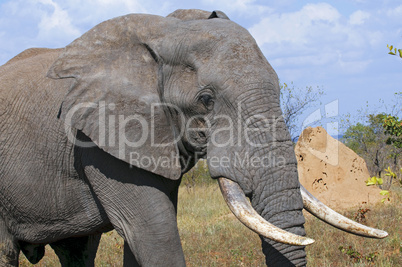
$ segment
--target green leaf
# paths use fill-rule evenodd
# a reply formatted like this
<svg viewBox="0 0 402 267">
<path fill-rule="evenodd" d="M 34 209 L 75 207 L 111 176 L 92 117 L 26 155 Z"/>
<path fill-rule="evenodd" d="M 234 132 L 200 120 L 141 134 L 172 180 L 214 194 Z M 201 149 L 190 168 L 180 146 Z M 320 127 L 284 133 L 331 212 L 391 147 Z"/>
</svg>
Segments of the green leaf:
<svg viewBox="0 0 402 267">
<path fill-rule="evenodd" d="M 392 178 L 396 178 L 396 175 L 390 168 L 389 166 L 388 169 L 384 169 L 385 173 L 386 172 L 385 176 L 391 176 Z"/>
<path fill-rule="evenodd" d="M 368 178 L 368 181 L 367 179 L 366 184 L 367 186 L 374 185 L 377 183 L 377 177 L 373 176 L 375 177 Z"/>
<path fill-rule="evenodd" d="M 389 195 L 389 191 L 387 190 L 384 190 L 380 191 L 380 194 L 384 196 L 387 195 Z"/>
<path fill-rule="evenodd" d="M 393 45 L 392 44 L 389 48 L 391 52 L 393 48 Z"/>
<path fill-rule="evenodd" d="M 398 49 L 399 55 L 402 59 L 402 49 Z"/>
<path fill-rule="evenodd" d="M 383 183 L 383 179 L 381 178 L 377 178 L 377 184 L 382 185 Z"/>
<path fill-rule="evenodd" d="M 390 52 L 387 54 L 394 55 L 396 54 L 392 52 Z"/>
</svg>

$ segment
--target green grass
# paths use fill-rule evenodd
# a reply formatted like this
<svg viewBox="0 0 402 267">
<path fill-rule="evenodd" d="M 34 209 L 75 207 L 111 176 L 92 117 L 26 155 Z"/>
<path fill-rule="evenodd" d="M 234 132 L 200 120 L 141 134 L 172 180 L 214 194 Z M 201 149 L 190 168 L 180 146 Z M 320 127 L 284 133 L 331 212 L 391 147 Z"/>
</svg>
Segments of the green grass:
<svg viewBox="0 0 402 267">
<path fill-rule="evenodd" d="M 265 266 L 265 261 L 261 251 L 261 243 L 259 237 L 241 224 L 231 213 L 224 202 L 216 183 L 190 186 L 183 185 L 179 190 L 178 223 L 185 256 L 188 266 Z M 309 237 L 313 238 L 317 241 L 306 249 L 309 266 L 398 266 L 402 261 L 402 232 L 401 228 L 402 214 L 402 189 L 392 192 L 391 203 L 385 205 L 380 203 L 373 207 L 367 207 L 371 210 L 365 214 L 367 218 L 366 225 L 386 230 L 391 235 L 382 240 L 364 238 L 345 233 L 326 224 L 307 213 L 306 216 L 306 230 Z M 96 260 L 96 266 L 122 266 L 122 250 L 123 243 L 121 238 L 114 231 L 103 235 Z M 47 247 L 46 255 L 37 266 L 60 266 L 56 257 L 51 249 Z M 363 258 L 357 263 L 345 253 L 339 250 L 340 245 L 346 248 L 352 247 L 350 251 L 359 253 Z M 349 218 L 353 218 L 357 209 L 344 212 Z M 21 266 L 31 266 L 25 258 L 21 255 Z M 364 257 L 371 255 L 375 263 L 368 262 Z"/>
</svg>

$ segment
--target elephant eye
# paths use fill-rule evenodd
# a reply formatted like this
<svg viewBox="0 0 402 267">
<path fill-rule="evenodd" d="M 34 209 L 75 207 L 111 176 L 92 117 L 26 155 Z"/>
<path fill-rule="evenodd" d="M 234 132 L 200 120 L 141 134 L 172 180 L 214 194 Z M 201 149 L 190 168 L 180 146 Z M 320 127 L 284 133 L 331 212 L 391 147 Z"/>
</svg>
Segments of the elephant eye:
<svg viewBox="0 0 402 267">
<path fill-rule="evenodd" d="M 214 102 L 213 96 L 210 94 L 202 94 L 201 96 L 200 94 L 199 101 L 202 102 L 205 107 L 209 110 L 211 110 L 213 108 Z"/>
</svg>

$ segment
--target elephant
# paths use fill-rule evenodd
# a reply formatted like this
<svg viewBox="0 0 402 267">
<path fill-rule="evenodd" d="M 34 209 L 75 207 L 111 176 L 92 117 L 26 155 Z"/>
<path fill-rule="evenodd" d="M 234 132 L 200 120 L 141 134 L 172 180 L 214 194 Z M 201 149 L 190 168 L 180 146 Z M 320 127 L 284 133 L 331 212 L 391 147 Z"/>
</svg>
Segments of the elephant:
<svg viewBox="0 0 402 267">
<path fill-rule="evenodd" d="M 237 218 L 261 237 L 263 251 L 268 266 L 306 266 L 305 246 L 315 241 L 305 236 L 303 208 L 332 225 L 351 233 L 383 239 L 388 233 L 355 223 L 323 205 L 300 185 L 297 172 L 297 163 L 290 136 L 283 119 L 279 101 L 280 89 L 277 75 L 247 30 L 233 22 L 222 11 L 177 10 L 166 17 L 142 14 L 131 14 L 111 19 L 96 26 L 62 49 L 31 48 L 18 55 L 0 67 L 0 266 L 18 266 L 18 253 L 23 252 L 31 263 L 38 263 L 44 255 L 44 246 L 48 244 L 53 248 L 63 266 L 93 266 L 102 233 L 115 229 L 124 239 L 124 266 L 185 266 L 185 260 L 179 236 L 176 218 L 179 186 L 182 176 L 200 159 L 206 159 L 211 177 L 218 180 L 223 196 Z"/>
</svg>

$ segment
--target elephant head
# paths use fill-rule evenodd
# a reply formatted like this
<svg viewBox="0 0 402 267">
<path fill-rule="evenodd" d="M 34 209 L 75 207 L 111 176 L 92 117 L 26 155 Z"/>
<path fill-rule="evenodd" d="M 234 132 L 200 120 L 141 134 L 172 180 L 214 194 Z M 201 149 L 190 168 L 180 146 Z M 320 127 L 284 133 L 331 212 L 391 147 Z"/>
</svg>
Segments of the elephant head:
<svg viewBox="0 0 402 267">
<path fill-rule="evenodd" d="M 314 241 L 305 237 L 303 207 L 337 227 L 360 234 L 382 237 L 387 233 L 370 232 L 342 219 L 299 187 L 297 164 L 290 136 L 283 119 L 279 101 L 280 92 L 277 75 L 260 50 L 252 36 L 243 28 L 228 19 L 224 13 L 216 11 L 212 13 L 198 10 L 178 10 L 165 18 L 157 16 L 134 14 L 116 18 L 98 25 L 68 46 L 49 70 L 48 76 L 56 79 L 71 78 L 75 80 L 62 104 L 59 116 L 65 121 L 67 131 L 70 127 L 80 130 L 98 146 L 118 159 L 168 179 L 177 180 L 200 158 L 207 158 L 211 178 L 218 178 L 224 196 L 235 215 L 250 228 L 261 235 L 263 251 L 269 264 L 273 266 L 306 265 L 304 246 Z"/>
</svg>

